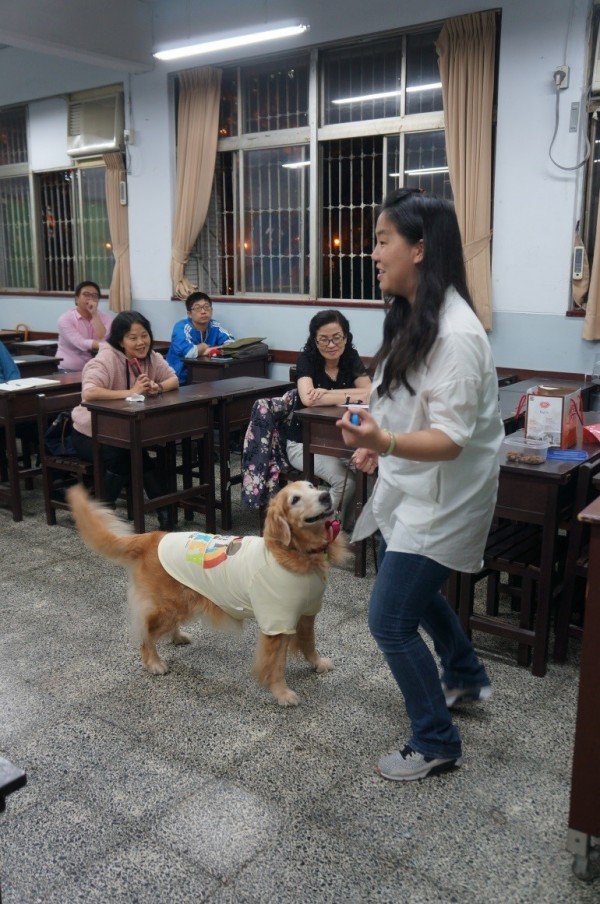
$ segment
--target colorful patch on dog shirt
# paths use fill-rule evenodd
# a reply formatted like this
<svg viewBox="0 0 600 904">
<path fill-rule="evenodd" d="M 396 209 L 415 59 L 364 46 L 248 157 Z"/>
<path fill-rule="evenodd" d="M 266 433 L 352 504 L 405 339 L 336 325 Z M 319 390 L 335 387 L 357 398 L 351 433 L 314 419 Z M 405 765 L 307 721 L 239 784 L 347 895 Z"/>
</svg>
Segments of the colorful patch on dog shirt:
<svg viewBox="0 0 600 904">
<path fill-rule="evenodd" d="M 230 555 L 234 555 L 240 549 L 241 538 L 233 536 L 225 536 L 208 534 L 199 532 L 190 537 L 187 541 L 185 559 L 205 569 L 213 568 L 225 562 Z"/>
</svg>

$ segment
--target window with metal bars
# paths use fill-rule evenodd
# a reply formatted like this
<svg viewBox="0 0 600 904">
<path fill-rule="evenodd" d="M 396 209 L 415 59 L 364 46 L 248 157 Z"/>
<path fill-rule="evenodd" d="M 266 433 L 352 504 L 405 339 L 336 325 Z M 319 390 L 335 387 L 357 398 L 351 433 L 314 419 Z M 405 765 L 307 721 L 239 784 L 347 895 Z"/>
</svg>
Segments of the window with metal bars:
<svg viewBox="0 0 600 904">
<path fill-rule="evenodd" d="M 105 167 L 97 166 L 43 173 L 37 176 L 41 223 L 40 230 L 40 249 L 42 288 L 51 291 L 72 291 L 81 279 L 90 279 L 106 289 L 110 284 L 114 262 L 105 199 Z"/>
<path fill-rule="evenodd" d="M 451 198 L 445 147 L 442 97 L 435 48 L 439 27 L 280 58 L 224 70 L 218 156 L 211 203 L 206 222 L 191 253 L 185 274 L 207 293 L 371 300 L 380 297 L 371 259 L 377 206 L 388 191 L 402 186 L 419 187 Z M 318 109 L 310 109 L 309 98 L 317 98 Z"/>
<path fill-rule="evenodd" d="M 91 279 L 104 288 L 109 288 L 114 265 L 105 198 L 105 167 L 100 161 L 81 167 L 35 174 L 29 170 L 27 139 L 27 107 L 0 109 L 0 289 L 15 290 L 73 291 L 77 283 L 83 279 Z"/>
</svg>

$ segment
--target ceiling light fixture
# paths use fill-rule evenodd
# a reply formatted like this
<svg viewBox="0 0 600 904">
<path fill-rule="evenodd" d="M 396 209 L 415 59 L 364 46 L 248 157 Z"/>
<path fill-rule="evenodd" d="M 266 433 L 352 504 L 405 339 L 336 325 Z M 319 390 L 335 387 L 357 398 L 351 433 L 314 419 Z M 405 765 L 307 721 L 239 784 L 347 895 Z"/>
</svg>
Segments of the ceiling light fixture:
<svg viewBox="0 0 600 904">
<path fill-rule="evenodd" d="M 408 169 L 404 171 L 404 175 L 415 175 L 419 176 L 436 174 L 449 172 L 449 168 L 446 166 L 442 166 L 438 167 L 434 167 L 417 169 Z M 390 172 L 389 177 L 399 177 L 403 174 L 399 172 Z"/>
<path fill-rule="evenodd" d="M 283 168 L 295 169 L 305 167 L 310 165 L 310 160 L 301 161 L 290 163 L 281 164 Z"/>
<path fill-rule="evenodd" d="M 172 60 L 209 53 L 225 49 L 240 47 L 252 44 L 299 35 L 309 29 L 309 25 L 301 25 L 289 26 L 258 32 L 218 39 L 157 52 L 152 55 L 156 58 L 162 60 Z"/>
</svg>

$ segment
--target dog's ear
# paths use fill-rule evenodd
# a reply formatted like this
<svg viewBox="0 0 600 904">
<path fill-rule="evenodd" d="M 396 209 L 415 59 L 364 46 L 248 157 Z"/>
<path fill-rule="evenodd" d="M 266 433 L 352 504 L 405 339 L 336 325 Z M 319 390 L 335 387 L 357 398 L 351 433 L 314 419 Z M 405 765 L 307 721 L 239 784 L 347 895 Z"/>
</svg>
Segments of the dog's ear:
<svg viewBox="0 0 600 904">
<path fill-rule="evenodd" d="M 291 542 L 291 533 L 288 521 L 280 512 L 274 512 L 269 520 L 270 520 L 270 533 L 272 538 L 278 540 L 283 546 L 289 546 Z"/>
</svg>

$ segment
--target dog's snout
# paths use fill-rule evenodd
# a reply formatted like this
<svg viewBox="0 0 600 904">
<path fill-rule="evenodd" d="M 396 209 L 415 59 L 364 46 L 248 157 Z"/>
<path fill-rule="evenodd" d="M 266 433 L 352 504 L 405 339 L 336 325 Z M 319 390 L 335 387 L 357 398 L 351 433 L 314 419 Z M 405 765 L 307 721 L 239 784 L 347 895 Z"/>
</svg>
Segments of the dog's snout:
<svg viewBox="0 0 600 904">
<path fill-rule="evenodd" d="M 325 490 L 320 493 L 319 497 L 319 501 L 323 506 L 331 507 L 332 503 L 330 492 Z"/>
</svg>

